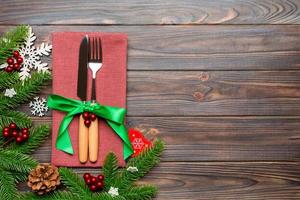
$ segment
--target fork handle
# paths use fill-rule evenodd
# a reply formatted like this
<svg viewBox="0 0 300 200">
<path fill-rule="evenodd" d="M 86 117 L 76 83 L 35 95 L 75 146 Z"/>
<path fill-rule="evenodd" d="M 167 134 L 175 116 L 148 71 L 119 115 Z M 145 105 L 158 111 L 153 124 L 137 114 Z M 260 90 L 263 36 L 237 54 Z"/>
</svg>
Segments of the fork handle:
<svg viewBox="0 0 300 200">
<path fill-rule="evenodd" d="M 96 80 L 94 77 L 92 80 L 92 91 L 91 98 L 92 100 L 96 100 Z"/>
<path fill-rule="evenodd" d="M 96 118 L 91 124 L 89 128 L 89 160 L 92 162 L 96 162 L 98 157 L 98 147 L 99 141 L 98 124 L 98 118 Z"/>
</svg>

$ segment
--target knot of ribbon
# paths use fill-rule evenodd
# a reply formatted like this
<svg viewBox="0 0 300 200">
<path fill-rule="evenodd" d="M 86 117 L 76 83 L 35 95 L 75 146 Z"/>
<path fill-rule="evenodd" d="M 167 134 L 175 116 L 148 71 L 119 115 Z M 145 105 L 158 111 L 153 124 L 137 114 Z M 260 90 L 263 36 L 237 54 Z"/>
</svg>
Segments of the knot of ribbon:
<svg viewBox="0 0 300 200">
<path fill-rule="evenodd" d="M 107 123 L 121 139 L 123 142 L 123 156 L 125 161 L 133 152 L 132 147 L 128 135 L 127 130 L 124 124 L 124 120 L 126 113 L 126 109 L 123 108 L 101 105 L 98 103 L 93 103 L 89 101 L 85 102 L 69 98 L 64 97 L 57 95 L 49 95 L 47 103 L 48 107 L 59 111 L 66 112 L 66 114 L 61 123 L 59 129 L 58 135 L 56 141 L 56 148 L 67 153 L 72 154 L 74 153 L 69 133 L 68 128 L 75 115 L 82 113 L 86 111 L 91 112 L 103 119 L 106 120 Z"/>
</svg>

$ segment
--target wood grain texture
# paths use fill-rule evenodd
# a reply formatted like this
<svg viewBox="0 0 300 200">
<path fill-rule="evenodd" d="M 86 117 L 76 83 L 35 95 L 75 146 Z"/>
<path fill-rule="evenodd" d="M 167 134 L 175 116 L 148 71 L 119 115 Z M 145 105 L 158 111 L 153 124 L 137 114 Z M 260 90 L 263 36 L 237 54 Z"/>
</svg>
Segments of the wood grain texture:
<svg viewBox="0 0 300 200">
<path fill-rule="evenodd" d="M 148 138 L 161 137 L 166 143 L 166 149 L 161 160 L 166 161 L 179 161 L 183 162 L 208 161 L 261 161 L 265 160 L 272 161 L 276 160 L 279 161 L 300 161 L 300 117 L 127 117 L 127 127 L 134 127 L 144 131 Z M 37 150 L 33 155 L 42 162 L 46 162 L 50 161 L 51 147 L 50 137 L 42 147 Z M 51 123 L 51 117 L 40 119 L 35 119 L 35 124 L 46 123 Z"/>
<path fill-rule="evenodd" d="M 62 0 L 56 1 L 47 0 L 42 2 L 37 0 L 15 1 L 7 1 L 1 1 L 0 23 L 5 24 L 17 24 L 21 23 L 40 24 L 126 24 L 189 24 L 290 24 L 295 23 L 299 24 L 300 20 L 299 13 L 300 2 L 297 0 L 237 0 L 233 1 L 229 0 L 212 0 L 208 1 L 202 0 L 187 0 L 183 1 L 177 0 L 157 0 L 153 1 L 141 0 L 128 0 L 125 2 L 121 0 L 113 1 L 106 0 L 104 1 L 82 1 L 74 0 L 66 2 Z"/>
<path fill-rule="evenodd" d="M 128 52 L 128 70 L 209 70 L 207 71 L 215 70 L 300 70 L 300 26 L 295 25 L 279 26 L 239 26 L 220 26 L 128 26 L 33 26 L 33 30 L 36 34 L 38 39 L 36 43 L 45 42 L 51 43 L 51 32 L 68 31 L 91 31 L 114 32 L 124 32 L 128 34 L 129 41 Z M 0 26 L 0 32 L 3 33 L 8 29 L 8 26 Z M 49 64 L 52 61 L 48 60 Z"/>
<path fill-rule="evenodd" d="M 159 192 L 157 199 L 169 200 L 178 199 L 187 200 L 185 199 L 204 200 L 212 199 L 219 200 L 249 200 L 258 199 L 287 200 L 300 198 L 300 186 L 299 163 L 264 162 L 236 162 L 232 163 L 214 162 L 190 162 L 186 163 L 178 162 L 173 163 L 163 162 L 156 167 L 139 182 L 139 184 L 146 184 L 150 183 L 159 186 Z M 100 170 L 96 169 L 77 168 L 76 170 L 80 175 L 88 171 L 94 174 L 98 174 Z M 19 187 L 24 190 L 29 189 L 24 184 Z"/>
<path fill-rule="evenodd" d="M 128 116 L 229 116 L 250 116 L 254 115 L 261 116 L 277 116 L 282 115 L 291 116 L 300 115 L 300 71 L 213 71 L 209 72 L 197 71 L 190 71 L 186 72 L 180 71 L 128 71 L 127 102 Z M 42 91 L 42 95 L 46 96 L 51 93 L 51 88 Z M 29 106 L 24 106 L 22 110 L 29 113 Z"/>
<path fill-rule="evenodd" d="M 1 1 L 0 12 L 0 34 L 20 23 L 31 23 L 37 36 L 37 44 L 44 42 L 51 43 L 51 32 L 64 31 L 85 31 L 124 32 L 128 34 L 129 41 L 128 52 L 128 86 L 127 101 L 128 109 L 127 126 L 145 130 L 148 138 L 161 137 L 166 143 L 166 149 L 162 157 L 162 162 L 139 183 L 152 183 L 159 186 L 159 193 L 157 199 L 232 200 L 288 200 L 300 199 L 300 177 L 299 173 L 300 145 L 300 25 L 300 0 L 187 0 L 145 1 L 130 0 L 78 1 L 46 0 L 42 2 L 37 0 L 11 1 Z M 41 162 L 49 162 L 51 151 L 51 137 L 32 155 Z M 43 118 L 34 117 L 34 124 L 51 123 L 51 111 Z M 100 169 L 74 168 L 80 174 L 87 172 L 98 173 Z M 39 94 L 45 97 L 51 93 L 51 84 Z M 28 105 L 24 105 L 21 110 L 29 113 Z M 20 189 L 27 190 L 26 184 L 21 184 Z M 51 63 L 51 58 L 47 58 L 46 62 Z"/>
</svg>

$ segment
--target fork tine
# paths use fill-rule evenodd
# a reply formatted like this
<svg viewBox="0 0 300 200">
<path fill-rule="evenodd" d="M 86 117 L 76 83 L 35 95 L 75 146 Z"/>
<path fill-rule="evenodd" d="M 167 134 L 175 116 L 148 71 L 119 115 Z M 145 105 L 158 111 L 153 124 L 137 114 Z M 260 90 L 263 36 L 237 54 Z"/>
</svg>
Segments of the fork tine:
<svg viewBox="0 0 300 200">
<path fill-rule="evenodd" d="M 101 63 L 103 58 L 102 57 L 102 45 L 101 38 L 99 38 L 99 60 Z"/>
<path fill-rule="evenodd" d="M 90 43 L 90 59 L 92 62 L 93 58 L 93 38 L 91 38 Z"/>
<path fill-rule="evenodd" d="M 92 60 L 94 60 L 95 56 L 94 42 L 94 36 L 92 39 L 92 47 L 91 45 L 92 49 Z"/>
<path fill-rule="evenodd" d="M 97 62 L 99 59 L 98 51 L 99 49 L 98 44 L 98 40 L 99 39 L 95 38 L 95 48 L 96 58 L 95 58 Z"/>
</svg>

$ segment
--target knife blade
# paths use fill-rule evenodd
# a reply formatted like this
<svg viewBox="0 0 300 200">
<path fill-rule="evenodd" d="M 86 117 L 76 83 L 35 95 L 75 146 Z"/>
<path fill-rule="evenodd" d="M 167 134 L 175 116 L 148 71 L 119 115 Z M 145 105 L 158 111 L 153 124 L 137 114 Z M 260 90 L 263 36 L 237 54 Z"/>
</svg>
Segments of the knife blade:
<svg viewBox="0 0 300 200">
<path fill-rule="evenodd" d="M 88 36 L 86 35 L 82 40 L 80 45 L 79 56 L 78 74 L 77 89 L 77 95 L 82 101 L 86 101 L 87 97 L 87 80 L 88 62 Z"/>
<path fill-rule="evenodd" d="M 77 87 L 77 95 L 82 101 L 86 101 L 87 97 L 87 81 L 88 61 L 88 36 L 86 35 L 82 40 L 80 45 L 79 54 L 78 74 Z M 88 139 L 89 141 L 88 134 L 89 130 L 88 129 L 85 125 L 83 115 L 81 114 L 79 118 L 78 135 L 78 148 L 79 154 L 78 152 L 80 162 L 83 163 L 87 162 L 88 158 Z"/>
</svg>

